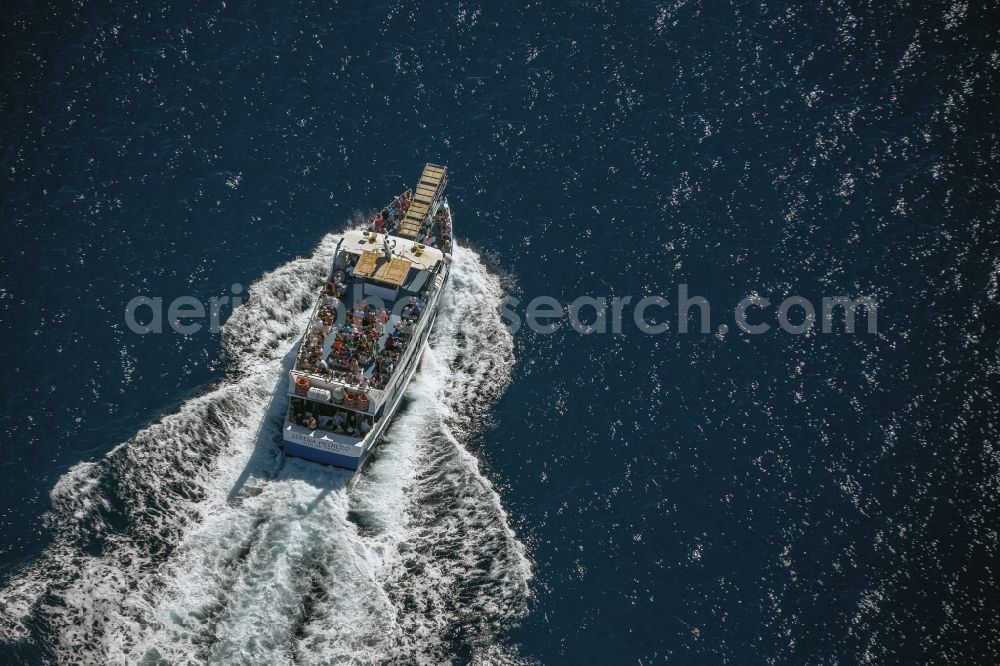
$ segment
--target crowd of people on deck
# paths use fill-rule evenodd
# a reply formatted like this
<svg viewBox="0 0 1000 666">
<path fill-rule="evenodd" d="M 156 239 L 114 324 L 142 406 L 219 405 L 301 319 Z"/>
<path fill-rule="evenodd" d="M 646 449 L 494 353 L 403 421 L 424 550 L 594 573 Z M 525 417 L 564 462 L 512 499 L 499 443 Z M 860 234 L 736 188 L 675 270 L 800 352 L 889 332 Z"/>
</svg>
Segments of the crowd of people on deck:
<svg viewBox="0 0 1000 666">
<path fill-rule="evenodd" d="M 440 248 L 443 252 L 451 252 L 451 221 L 450 212 L 448 208 L 441 206 L 433 218 L 424 222 L 421 226 L 417 236 L 417 242 L 432 247 Z"/>
<path fill-rule="evenodd" d="M 296 368 L 307 372 L 325 375 L 330 375 L 330 368 L 327 361 L 322 356 L 325 342 L 336 321 L 338 308 L 342 305 L 342 300 L 347 290 L 344 270 L 336 270 L 322 292 L 316 318 L 311 323 L 304 338 L 296 364 Z"/>
<path fill-rule="evenodd" d="M 450 209 L 442 206 L 435 215 L 432 223 L 427 232 L 427 236 L 428 240 L 426 244 L 439 247 L 442 251 L 447 253 L 451 252 L 451 222 Z"/>
<path fill-rule="evenodd" d="M 417 237 L 418 242 L 432 247 L 436 247 L 445 252 L 451 252 L 451 218 L 449 209 L 442 206 L 431 220 L 422 224 Z M 396 197 L 390 205 L 377 213 L 368 229 L 377 233 L 387 233 L 391 235 L 396 233 L 412 200 L 412 192 L 409 190 Z"/>
<path fill-rule="evenodd" d="M 306 401 L 293 397 L 290 402 L 290 412 L 291 420 L 298 425 L 314 430 L 322 428 L 331 432 L 340 432 L 350 436 L 363 437 L 369 432 L 372 426 L 371 417 L 348 410 L 336 408 L 332 408 L 332 414 L 321 414 L 315 411 L 308 411 Z"/>
<path fill-rule="evenodd" d="M 413 297 L 401 308 L 400 317 L 379 349 L 379 342 L 391 317 L 385 308 L 378 309 L 367 303 L 346 309 L 346 320 L 342 326 L 336 327 L 337 308 L 346 286 L 336 275 L 325 287 L 317 314 L 305 336 L 296 367 L 300 370 L 325 377 L 328 381 L 335 380 L 364 390 L 369 388 L 384 389 L 396 368 L 425 305 L 420 299 Z M 324 356 L 325 343 L 330 335 L 334 335 L 329 352 Z"/>
<path fill-rule="evenodd" d="M 412 200 L 412 191 L 409 190 L 396 197 L 387 207 L 382 209 L 375 217 L 372 222 L 370 230 L 381 233 L 395 234 L 406 213 Z"/>
<path fill-rule="evenodd" d="M 305 337 L 298 360 L 297 369 L 323 376 L 329 381 L 337 380 L 360 390 L 371 388 L 384 389 L 399 364 L 424 307 L 423 302 L 415 297 L 402 308 L 399 319 L 379 350 L 379 343 L 389 319 L 389 314 L 384 308 L 376 310 L 370 303 L 347 309 L 347 323 L 335 330 L 336 305 L 330 302 L 327 297 L 337 299 L 335 282 L 331 282 L 324 291 L 322 304 Z M 329 405 L 323 408 L 335 410 L 331 416 L 307 412 L 305 400 L 296 397 L 291 400 L 291 418 L 297 424 L 314 430 L 318 428 L 363 437 L 372 426 L 371 419 L 363 414 Z M 327 337 L 336 335 L 328 353 L 324 359 L 323 351 Z M 366 371 L 373 368 L 370 379 Z"/>
</svg>

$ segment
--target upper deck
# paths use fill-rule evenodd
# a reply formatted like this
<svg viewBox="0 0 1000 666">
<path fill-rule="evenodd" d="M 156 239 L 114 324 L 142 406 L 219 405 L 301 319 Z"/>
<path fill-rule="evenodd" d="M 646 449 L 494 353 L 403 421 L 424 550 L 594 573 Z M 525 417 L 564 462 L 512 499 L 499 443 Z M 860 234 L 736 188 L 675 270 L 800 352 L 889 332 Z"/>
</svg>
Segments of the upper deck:
<svg viewBox="0 0 1000 666">
<path fill-rule="evenodd" d="M 392 255 L 406 260 L 412 263 L 414 268 L 421 270 L 434 270 L 444 256 L 442 250 L 419 243 L 415 240 L 364 230 L 351 230 L 344 233 L 340 246 L 340 250 L 349 254 L 360 256 L 367 252 L 382 253 L 384 241 L 388 238 L 392 246 Z"/>
</svg>

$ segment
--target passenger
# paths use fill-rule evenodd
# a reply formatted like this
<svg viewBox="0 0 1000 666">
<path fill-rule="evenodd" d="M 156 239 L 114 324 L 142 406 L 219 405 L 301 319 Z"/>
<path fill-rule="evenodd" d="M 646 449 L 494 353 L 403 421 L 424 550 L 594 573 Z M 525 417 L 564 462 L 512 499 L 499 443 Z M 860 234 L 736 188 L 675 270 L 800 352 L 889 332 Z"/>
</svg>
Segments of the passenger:
<svg viewBox="0 0 1000 666">
<path fill-rule="evenodd" d="M 359 424 L 359 434 L 363 437 L 368 433 L 371 427 L 368 421 L 367 417 L 361 417 Z"/>
<path fill-rule="evenodd" d="M 342 412 L 339 409 L 334 415 L 331 421 L 332 423 L 332 430 L 339 430 L 343 427 L 344 423 L 344 417 Z"/>
<path fill-rule="evenodd" d="M 314 415 L 310 415 L 306 422 L 306 427 L 311 430 L 316 430 L 318 427 L 318 423 L 316 418 Z"/>
</svg>

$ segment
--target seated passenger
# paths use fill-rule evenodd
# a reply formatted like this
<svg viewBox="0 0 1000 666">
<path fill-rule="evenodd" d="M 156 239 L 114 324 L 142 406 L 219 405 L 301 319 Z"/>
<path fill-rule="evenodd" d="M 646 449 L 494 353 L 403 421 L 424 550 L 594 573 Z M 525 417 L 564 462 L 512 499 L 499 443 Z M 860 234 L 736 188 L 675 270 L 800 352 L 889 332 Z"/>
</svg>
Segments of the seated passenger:
<svg viewBox="0 0 1000 666">
<path fill-rule="evenodd" d="M 310 415 L 306 421 L 306 427 L 311 430 L 316 430 L 318 427 L 318 423 L 316 418 L 314 415 Z"/>
<path fill-rule="evenodd" d="M 368 421 L 368 417 L 361 417 L 359 424 L 359 434 L 363 437 L 367 434 L 371 427 Z"/>
</svg>

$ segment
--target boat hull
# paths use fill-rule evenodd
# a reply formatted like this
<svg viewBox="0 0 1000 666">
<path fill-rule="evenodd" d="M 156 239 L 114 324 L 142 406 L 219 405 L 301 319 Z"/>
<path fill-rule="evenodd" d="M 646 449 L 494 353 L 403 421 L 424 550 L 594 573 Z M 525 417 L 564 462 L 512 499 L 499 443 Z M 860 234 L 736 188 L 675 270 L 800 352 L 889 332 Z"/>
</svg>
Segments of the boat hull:
<svg viewBox="0 0 1000 666">
<path fill-rule="evenodd" d="M 286 439 L 283 444 L 284 451 L 286 455 L 322 464 L 330 465 L 354 471 L 360 469 L 367 457 L 367 452 L 362 456 L 351 456 L 320 449 L 310 446 L 306 446 Z"/>
</svg>

